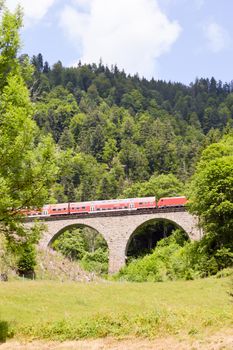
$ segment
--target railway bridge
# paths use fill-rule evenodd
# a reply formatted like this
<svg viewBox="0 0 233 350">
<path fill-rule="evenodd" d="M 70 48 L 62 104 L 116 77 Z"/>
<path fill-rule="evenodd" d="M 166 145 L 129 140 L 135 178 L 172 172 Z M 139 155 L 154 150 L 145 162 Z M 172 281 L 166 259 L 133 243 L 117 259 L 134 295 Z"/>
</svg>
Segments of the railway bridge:
<svg viewBox="0 0 233 350">
<path fill-rule="evenodd" d="M 108 245 L 109 251 L 109 273 L 117 273 L 125 264 L 125 259 L 129 243 L 137 228 L 144 224 L 153 220 L 162 220 L 170 222 L 174 224 L 185 231 L 192 240 L 197 240 L 201 238 L 202 232 L 198 225 L 198 218 L 190 214 L 184 208 L 162 209 L 155 208 L 151 209 L 145 209 L 128 211 L 102 212 L 87 214 L 81 214 L 51 217 L 45 217 L 38 219 L 46 224 L 46 229 L 38 245 L 43 249 L 47 249 L 50 245 L 60 234 L 69 229 L 76 226 L 86 226 L 94 229 L 98 232 L 102 234 Z M 35 218 L 27 218 L 25 224 L 26 227 L 30 227 L 34 224 Z"/>
</svg>

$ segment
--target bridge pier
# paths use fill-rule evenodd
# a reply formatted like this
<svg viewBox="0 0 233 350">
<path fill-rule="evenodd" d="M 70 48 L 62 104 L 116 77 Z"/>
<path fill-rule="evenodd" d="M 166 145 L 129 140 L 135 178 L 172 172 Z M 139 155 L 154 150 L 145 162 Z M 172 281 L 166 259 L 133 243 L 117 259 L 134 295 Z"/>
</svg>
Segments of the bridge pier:
<svg viewBox="0 0 233 350">
<path fill-rule="evenodd" d="M 137 228 L 146 222 L 156 219 L 161 220 L 166 220 L 175 224 L 186 232 L 192 240 L 199 240 L 202 236 L 202 232 L 198 225 L 198 218 L 189 214 L 186 210 L 182 209 L 183 210 L 164 211 L 152 210 L 144 212 L 131 212 L 101 213 L 91 214 L 85 217 L 79 216 L 50 217 L 43 220 L 48 229 L 44 233 L 39 243 L 40 247 L 46 249 L 56 237 L 66 230 L 78 225 L 88 226 L 94 229 L 103 235 L 108 245 L 109 251 L 109 273 L 113 274 L 119 271 L 125 264 L 125 257 L 127 253 L 127 247 L 131 237 Z M 24 224 L 29 227 L 33 225 L 33 219 L 29 219 L 30 222 Z"/>
<path fill-rule="evenodd" d="M 120 245 L 114 245 L 110 248 L 109 246 L 109 274 L 113 274 L 117 272 L 123 267 L 125 266 L 125 247 L 124 245 L 118 246 Z"/>
</svg>

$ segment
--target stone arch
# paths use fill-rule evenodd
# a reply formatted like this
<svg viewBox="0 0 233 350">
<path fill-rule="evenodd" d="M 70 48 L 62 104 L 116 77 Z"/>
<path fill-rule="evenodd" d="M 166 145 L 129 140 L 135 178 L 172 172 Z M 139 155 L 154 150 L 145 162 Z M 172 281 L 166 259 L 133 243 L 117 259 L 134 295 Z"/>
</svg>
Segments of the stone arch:
<svg viewBox="0 0 233 350">
<path fill-rule="evenodd" d="M 66 231 L 70 229 L 73 229 L 81 227 L 82 228 L 86 227 L 91 229 L 93 230 L 102 236 L 105 240 L 107 244 L 109 250 L 109 246 L 107 241 L 101 232 L 99 232 L 96 228 L 89 224 L 90 225 L 83 223 L 74 223 L 63 227 L 56 233 L 51 237 L 49 242 L 48 243 L 47 247 L 50 247 L 53 242 L 62 234 Z"/>
<path fill-rule="evenodd" d="M 48 248 L 50 243 L 54 240 L 54 237 L 58 237 L 58 236 L 69 228 L 74 227 L 83 226 L 89 227 L 101 234 L 107 243 L 109 249 L 109 242 L 108 227 L 96 218 L 62 218 L 58 220 L 55 219 L 49 220 L 44 221 L 45 227 L 44 233 L 40 240 L 39 245 L 41 248 L 46 249 Z M 33 223 L 29 223 L 30 227 Z"/>
<path fill-rule="evenodd" d="M 188 238 L 190 238 L 188 233 L 180 223 L 178 223 L 175 221 L 168 218 L 164 218 L 161 216 L 157 217 L 147 219 L 139 224 L 133 231 L 128 238 L 127 241 L 125 248 L 125 256 L 127 256 L 128 249 L 133 237 L 135 234 L 137 230 L 138 230 L 146 224 L 153 223 L 151 222 L 161 221 L 165 222 L 170 223 L 174 226 L 184 231 Z"/>
</svg>

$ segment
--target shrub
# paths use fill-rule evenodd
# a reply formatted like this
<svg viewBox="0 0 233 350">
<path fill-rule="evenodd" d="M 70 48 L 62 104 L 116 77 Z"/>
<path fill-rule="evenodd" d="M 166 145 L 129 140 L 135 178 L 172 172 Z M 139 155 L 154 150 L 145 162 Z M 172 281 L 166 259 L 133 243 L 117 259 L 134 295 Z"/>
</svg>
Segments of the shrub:
<svg viewBox="0 0 233 350">
<path fill-rule="evenodd" d="M 132 261 L 115 276 L 116 279 L 124 279 L 130 281 L 140 282 L 147 281 L 161 281 L 181 279 L 189 280 L 199 277 L 205 277 L 216 274 L 221 269 L 232 265 L 233 254 L 230 249 L 224 248 L 214 251 L 211 245 L 212 241 L 211 236 L 205 236 L 201 241 L 195 242 L 188 242 L 183 239 L 179 231 L 175 231 L 172 235 L 159 241 L 152 254 L 144 256 L 143 258 Z"/>
<path fill-rule="evenodd" d="M 18 271 L 19 275 L 22 276 L 22 275 L 29 278 L 33 278 L 34 274 L 34 268 L 36 265 L 36 250 L 34 245 L 27 243 L 22 249 L 20 254 L 19 259 L 17 263 Z"/>
<path fill-rule="evenodd" d="M 8 324 L 8 322 L 4 321 L 0 321 L 0 345 L 1 343 L 6 341 L 7 337 L 11 336 L 10 335 Z"/>
<path fill-rule="evenodd" d="M 86 252 L 80 262 L 80 265 L 86 270 L 91 272 L 95 272 L 99 274 L 106 273 L 108 272 L 108 252 L 101 248 L 99 248 L 93 252 Z"/>
</svg>

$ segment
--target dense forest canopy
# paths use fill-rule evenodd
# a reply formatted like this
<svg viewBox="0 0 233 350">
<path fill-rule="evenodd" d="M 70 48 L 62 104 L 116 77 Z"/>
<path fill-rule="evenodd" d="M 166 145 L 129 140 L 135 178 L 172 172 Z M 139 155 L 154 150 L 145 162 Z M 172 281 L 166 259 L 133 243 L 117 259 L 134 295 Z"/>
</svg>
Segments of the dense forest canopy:
<svg viewBox="0 0 233 350">
<path fill-rule="evenodd" d="M 178 186 L 169 193 L 165 188 L 164 195 L 183 194 L 183 183 L 187 181 L 194 172 L 196 162 L 199 158 L 202 150 L 211 143 L 219 141 L 221 137 L 231 131 L 233 123 L 233 82 L 225 83 L 212 79 L 199 79 L 187 86 L 179 83 L 151 80 L 128 75 L 118 69 L 116 65 L 109 68 L 101 63 L 89 65 L 79 63 L 77 67 L 63 67 L 60 60 L 51 67 L 43 58 L 41 53 L 30 58 L 34 71 L 33 77 L 27 80 L 29 90 L 36 107 L 34 118 L 38 125 L 45 134 L 50 133 L 63 154 L 61 163 L 59 179 L 52 191 L 50 200 L 59 201 L 105 199 L 126 196 L 142 195 L 145 188 L 145 195 L 156 193 L 156 177 L 161 176 L 172 186 L 175 180 Z M 22 55 L 19 59 L 23 66 L 27 55 Z M 164 194 L 161 190 L 158 197 Z"/>
</svg>

